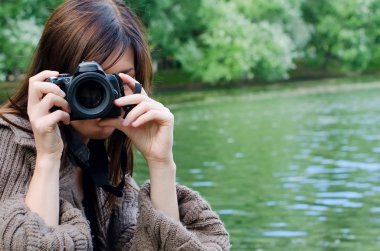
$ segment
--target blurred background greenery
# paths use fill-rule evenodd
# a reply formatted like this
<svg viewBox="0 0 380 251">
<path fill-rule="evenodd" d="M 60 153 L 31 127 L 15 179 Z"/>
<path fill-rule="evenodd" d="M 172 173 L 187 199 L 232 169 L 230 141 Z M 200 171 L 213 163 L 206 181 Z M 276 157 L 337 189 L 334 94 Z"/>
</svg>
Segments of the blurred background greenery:
<svg viewBox="0 0 380 251">
<path fill-rule="evenodd" d="M 380 53 L 379 43 L 380 39 L 380 1 L 376 0 L 263 0 L 184 0 L 180 1 L 170 0 L 153 1 L 149 0 L 125 0 L 142 19 L 146 26 L 157 72 L 157 84 L 201 82 L 212 84 L 234 81 L 258 80 L 265 81 L 281 80 L 292 78 L 345 75 L 376 71 L 379 65 Z M 0 70 L 2 79 L 17 78 L 24 70 L 38 41 L 45 20 L 61 0 L 2 0 L 0 11 Z"/>
<path fill-rule="evenodd" d="M 170 107 L 176 118 L 174 152 L 178 169 L 178 181 L 200 192 L 220 215 L 231 235 L 232 250 L 366 250 L 379 250 L 380 246 L 380 133 L 380 84 L 379 80 L 380 36 L 380 0 L 155 0 L 125 0 L 141 18 L 146 26 L 155 66 L 155 98 Z M 42 30 L 43 24 L 51 12 L 61 1 L 57 0 L 0 0 L 0 100 L 4 101 L 17 88 L 17 84 L 29 62 Z M 148 172 L 141 156 L 137 152 L 137 161 L 134 176 L 141 185 L 148 177 Z"/>
</svg>

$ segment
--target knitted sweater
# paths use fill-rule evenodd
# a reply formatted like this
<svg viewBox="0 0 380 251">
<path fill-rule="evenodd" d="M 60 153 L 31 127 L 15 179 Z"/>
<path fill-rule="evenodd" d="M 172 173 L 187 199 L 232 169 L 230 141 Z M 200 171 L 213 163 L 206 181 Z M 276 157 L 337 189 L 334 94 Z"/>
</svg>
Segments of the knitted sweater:
<svg viewBox="0 0 380 251">
<path fill-rule="evenodd" d="M 35 142 L 32 134 L 23 131 L 1 119 L 0 120 L 0 250 L 92 250 L 92 241 L 89 223 L 86 218 L 82 204 L 74 190 L 74 166 L 69 162 L 60 168 L 60 202 L 59 225 L 55 227 L 47 226 L 42 218 L 37 214 L 32 212 L 24 202 L 26 193 L 35 167 L 36 157 Z M 229 237 L 222 223 L 206 201 L 197 193 L 183 186 L 177 185 L 177 191 L 180 219 L 179 223 L 153 207 L 150 198 L 150 186 L 147 182 L 141 189 L 125 188 L 123 197 L 118 200 L 115 209 L 105 213 L 101 216 L 97 223 L 101 230 L 101 245 L 100 250 L 186 250 L 229 250 Z M 8 119 L 22 127 L 31 128 L 29 121 L 13 115 L 7 115 Z M 101 189 L 97 189 L 98 203 L 97 207 L 103 205 L 107 194 Z M 129 176 L 129 184 L 135 184 Z"/>
</svg>

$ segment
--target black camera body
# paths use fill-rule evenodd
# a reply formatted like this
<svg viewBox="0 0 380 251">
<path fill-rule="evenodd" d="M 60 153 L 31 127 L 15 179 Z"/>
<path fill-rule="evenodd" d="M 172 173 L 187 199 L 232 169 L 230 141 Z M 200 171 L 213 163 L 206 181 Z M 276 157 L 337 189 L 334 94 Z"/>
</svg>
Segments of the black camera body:
<svg viewBox="0 0 380 251">
<path fill-rule="evenodd" d="M 66 94 L 65 98 L 68 102 L 71 109 L 70 120 L 77 120 L 117 117 L 121 115 L 121 108 L 114 105 L 114 100 L 125 95 L 122 81 L 117 74 L 106 74 L 98 63 L 92 61 L 90 62 L 83 62 L 78 66 L 74 75 L 65 74 L 61 74 L 56 77 L 51 77 L 46 80 L 59 86 Z M 53 107 L 54 110 L 59 108 Z"/>
</svg>

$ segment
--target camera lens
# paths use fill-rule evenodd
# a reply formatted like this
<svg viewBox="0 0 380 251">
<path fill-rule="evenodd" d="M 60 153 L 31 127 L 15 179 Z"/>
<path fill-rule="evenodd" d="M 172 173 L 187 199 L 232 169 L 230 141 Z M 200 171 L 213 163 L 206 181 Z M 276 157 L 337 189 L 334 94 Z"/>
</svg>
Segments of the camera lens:
<svg viewBox="0 0 380 251">
<path fill-rule="evenodd" d="M 70 84 L 67 86 L 66 97 L 71 109 L 71 113 L 70 115 L 72 119 L 89 119 L 110 117 L 111 116 L 120 114 L 120 109 L 113 104 L 115 98 L 113 84 L 108 78 L 107 75 L 96 72 L 84 72 L 78 75 L 74 75 Z"/>
<path fill-rule="evenodd" d="M 90 109 L 98 107 L 102 102 L 104 99 L 104 89 L 101 84 L 98 83 L 94 81 L 82 81 L 78 87 L 77 90 L 76 95 L 76 99 L 80 105 L 86 108 Z"/>
</svg>

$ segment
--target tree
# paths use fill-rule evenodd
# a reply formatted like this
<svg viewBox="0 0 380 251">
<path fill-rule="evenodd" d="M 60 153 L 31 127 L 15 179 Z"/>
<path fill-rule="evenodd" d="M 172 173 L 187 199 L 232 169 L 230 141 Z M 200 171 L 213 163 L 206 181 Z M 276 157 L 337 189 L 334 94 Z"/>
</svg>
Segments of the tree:
<svg viewBox="0 0 380 251">
<path fill-rule="evenodd" d="M 288 71 L 294 67 L 294 59 L 302 55 L 302 49 L 310 37 L 310 28 L 302 21 L 300 8 L 302 0 L 292 0 L 292 4 L 285 0 L 267 1 L 262 0 L 252 1 L 234 0 L 236 1 L 216 0 L 177 1 L 171 0 L 162 0 L 150 5 L 149 18 L 145 18 L 148 28 L 150 41 L 153 46 L 154 58 L 159 61 L 165 59 L 174 62 L 179 62 L 181 67 L 193 75 L 207 82 L 226 81 L 257 77 L 267 80 L 283 79 L 288 77 Z M 274 11 L 278 15 L 273 15 Z"/>
<path fill-rule="evenodd" d="M 27 65 L 41 34 L 43 23 L 51 11 L 60 1 L 56 0 L 41 1 L 33 0 L 15 0 L 11 1 L 2 1 L 0 11 L 0 72 L 6 75 L 12 74 L 17 75 L 24 71 Z"/>
<path fill-rule="evenodd" d="M 182 46 L 175 55 L 185 69 L 206 81 L 212 83 L 216 81 L 223 80 L 228 81 L 240 79 L 248 79 L 257 76 L 267 80 L 277 79 L 286 77 L 287 71 L 293 67 L 293 55 L 291 51 L 293 47 L 289 38 L 283 31 L 279 25 L 273 25 L 266 21 L 261 21 L 254 24 L 248 19 L 238 12 L 235 4 L 231 2 L 224 2 L 224 4 L 218 4 L 218 1 L 211 0 L 203 1 L 202 6 L 198 12 L 198 17 L 206 27 L 200 36 L 189 41 Z"/>
<path fill-rule="evenodd" d="M 210 83 L 257 78 L 267 80 L 287 79 L 290 70 L 295 68 L 297 63 L 307 63 L 310 67 L 345 72 L 361 72 L 374 65 L 379 65 L 380 49 L 378 45 L 380 41 L 380 0 L 346 0 L 342 1 L 318 0 L 185 0 L 178 1 L 171 0 L 124 0 L 142 19 L 146 26 L 154 60 L 159 69 L 168 68 L 181 68 L 197 78 Z M 3 0 L 0 9 L 0 73 L 12 73 L 23 72 L 31 56 L 40 36 L 43 24 L 48 16 L 62 0 Z"/>
<path fill-rule="evenodd" d="M 375 53 L 379 59 L 379 48 L 378 44 L 379 38 L 379 0 L 353 0 L 337 1 L 321 0 L 319 1 L 307 0 L 302 7 L 305 14 L 305 20 L 313 26 L 315 30 L 309 43 L 305 49 L 307 56 L 307 61 L 311 64 L 318 66 L 324 69 L 331 67 L 336 68 L 344 72 L 354 71 L 359 72 L 365 70 L 370 63 Z"/>
</svg>

